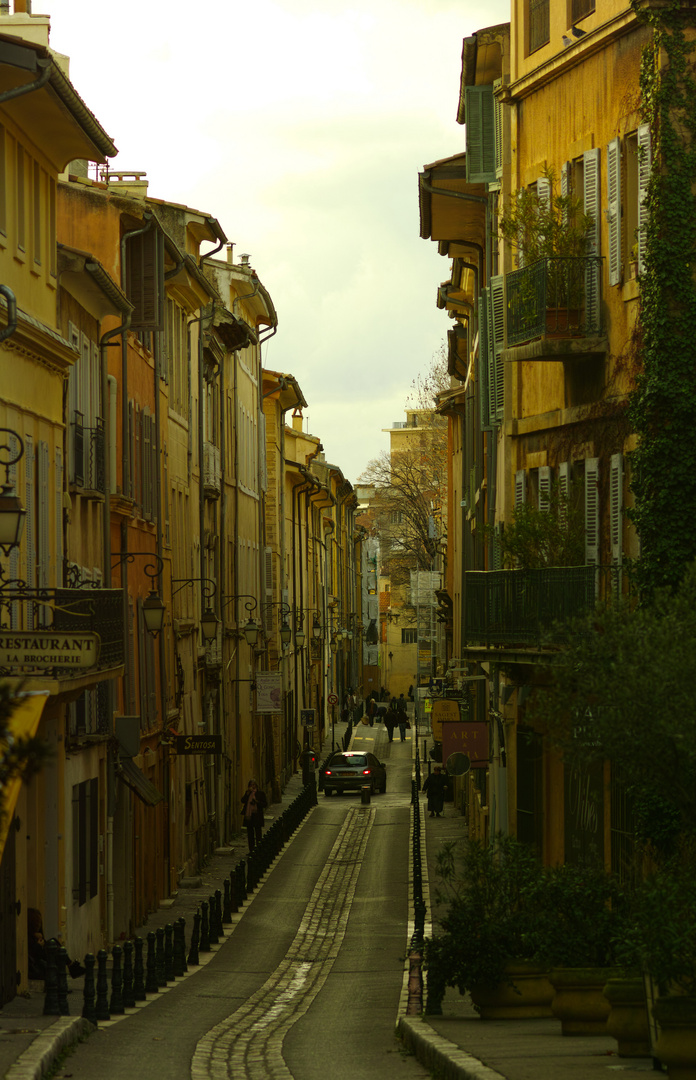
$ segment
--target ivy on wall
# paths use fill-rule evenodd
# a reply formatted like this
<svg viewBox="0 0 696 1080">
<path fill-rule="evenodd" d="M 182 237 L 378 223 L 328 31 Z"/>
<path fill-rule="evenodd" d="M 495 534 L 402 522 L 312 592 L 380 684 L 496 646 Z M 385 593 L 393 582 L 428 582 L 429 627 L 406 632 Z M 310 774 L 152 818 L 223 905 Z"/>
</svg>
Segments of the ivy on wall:
<svg viewBox="0 0 696 1080">
<path fill-rule="evenodd" d="M 652 167 L 647 196 L 648 220 L 645 237 L 645 268 L 641 278 L 641 370 L 630 400 L 629 418 L 640 440 L 633 459 L 634 508 L 629 512 L 641 538 L 641 556 L 635 572 L 642 596 L 649 596 L 659 586 L 677 587 L 688 563 L 696 560 L 696 285 L 693 277 L 696 260 L 696 80 L 694 68 L 696 21 L 692 7 L 669 0 L 665 3 L 631 0 L 635 12 L 652 27 L 653 39 L 643 52 L 640 78 L 643 116 L 650 127 Z"/>
</svg>

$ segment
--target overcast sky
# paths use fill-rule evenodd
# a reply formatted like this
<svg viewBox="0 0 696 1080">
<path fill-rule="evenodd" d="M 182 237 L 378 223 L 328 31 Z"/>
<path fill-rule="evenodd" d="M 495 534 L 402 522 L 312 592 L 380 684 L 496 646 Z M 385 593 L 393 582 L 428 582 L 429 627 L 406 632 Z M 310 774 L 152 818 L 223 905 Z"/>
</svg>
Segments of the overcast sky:
<svg viewBox="0 0 696 1080">
<path fill-rule="evenodd" d="M 263 365 L 295 375 L 307 401 L 305 429 L 322 439 L 327 459 L 354 483 L 366 464 L 389 446 L 383 430 L 402 420 L 413 380 L 428 368 L 451 324 L 436 306 L 436 286 L 448 276 L 449 262 L 437 254 L 437 245 L 419 238 L 417 173 L 425 164 L 462 151 L 465 130 L 456 123 L 463 37 L 509 18 L 509 4 L 502 0 L 238 0 L 122 0 L 105 6 L 92 0 L 33 0 L 33 12 L 52 15 L 51 47 L 70 56 L 71 81 L 119 149 L 113 169 L 146 171 L 150 196 L 186 205 L 216 216 L 238 255 L 248 253 L 278 312 L 278 331 L 265 348 Z"/>
</svg>

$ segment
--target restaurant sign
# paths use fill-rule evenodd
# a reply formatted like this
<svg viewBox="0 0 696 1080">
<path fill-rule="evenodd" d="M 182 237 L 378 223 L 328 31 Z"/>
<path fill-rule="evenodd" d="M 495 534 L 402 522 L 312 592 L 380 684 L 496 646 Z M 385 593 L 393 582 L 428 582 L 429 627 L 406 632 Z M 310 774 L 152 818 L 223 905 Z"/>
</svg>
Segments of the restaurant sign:
<svg viewBox="0 0 696 1080">
<path fill-rule="evenodd" d="M 205 753 L 218 755 L 222 753 L 222 738 L 221 734 L 210 734 L 206 735 L 180 735 L 176 736 L 175 747 L 178 754 L 190 754 Z"/>
<path fill-rule="evenodd" d="M 0 633 L 0 667 L 79 668 L 91 668 L 98 663 L 100 647 L 100 638 L 96 633 L 40 631 L 11 631 Z"/>
</svg>

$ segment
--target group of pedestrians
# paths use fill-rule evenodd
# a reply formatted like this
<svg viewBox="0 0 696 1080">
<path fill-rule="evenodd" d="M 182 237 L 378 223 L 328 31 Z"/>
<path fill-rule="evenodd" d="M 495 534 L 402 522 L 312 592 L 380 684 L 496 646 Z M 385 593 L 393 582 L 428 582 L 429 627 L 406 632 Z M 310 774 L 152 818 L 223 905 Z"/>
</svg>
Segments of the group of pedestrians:
<svg viewBox="0 0 696 1080">
<path fill-rule="evenodd" d="M 402 692 L 398 699 L 393 695 L 385 714 L 384 721 L 388 736 L 389 742 L 393 741 L 394 731 L 398 727 L 400 734 L 400 740 L 405 742 L 406 732 L 410 727 L 407 709 L 407 702 Z"/>
</svg>

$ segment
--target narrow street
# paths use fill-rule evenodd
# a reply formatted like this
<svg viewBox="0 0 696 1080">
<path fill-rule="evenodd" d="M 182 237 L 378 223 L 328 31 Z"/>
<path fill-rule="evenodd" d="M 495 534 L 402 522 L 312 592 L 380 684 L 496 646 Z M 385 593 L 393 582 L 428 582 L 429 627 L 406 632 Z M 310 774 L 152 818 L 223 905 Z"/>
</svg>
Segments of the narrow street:
<svg viewBox="0 0 696 1080">
<path fill-rule="evenodd" d="M 235 929 L 206 966 L 130 1016 L 104 1024 L 66 1060 L 56 1076 L 82 1080 L 98 1075 L 108 1080 L 131 1079 L 136 1061 L 139 1075 L 172 1080 L 225 1080 L 229 1077 L 262 1080 L 267 1077 L 321 1080 L 352 1078 L 421 1078 L 429 1075 L 395 1039 L 394 1030 L 402 984 L 408 921 L 408 853 L 411 741 L 389 743 L 383 725 L 357 730 L 353 745 L 372 749 L 388 766 L 388 791 L 363 807 L 359 794 L 324 796 L 284 852 Z"/>
</svg>

